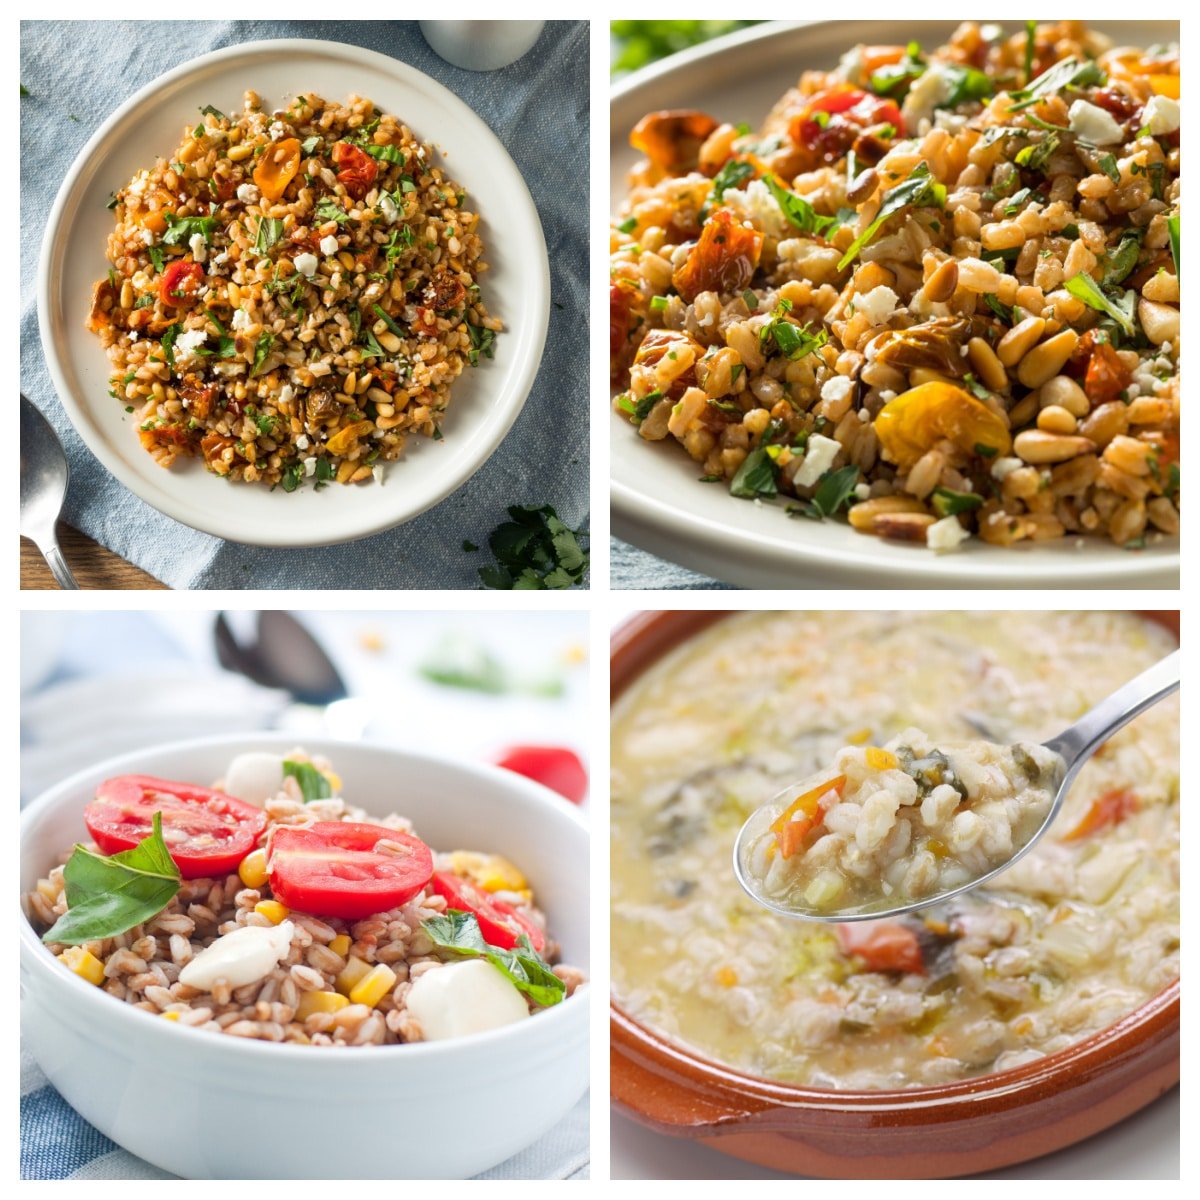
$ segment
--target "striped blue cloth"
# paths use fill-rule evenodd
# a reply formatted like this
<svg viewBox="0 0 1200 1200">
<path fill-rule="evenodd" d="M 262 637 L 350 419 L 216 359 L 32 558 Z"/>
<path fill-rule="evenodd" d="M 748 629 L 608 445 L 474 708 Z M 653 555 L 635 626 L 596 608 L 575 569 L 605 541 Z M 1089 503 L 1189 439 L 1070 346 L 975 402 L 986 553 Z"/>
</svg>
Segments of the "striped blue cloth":
<svg viewBox="0 0 1200 1200">
<path fill-rule="evenodd" d="M 66 522 L 174 588 L 317 588 L 337 579 L 341 588 L 479 588 L 477 569 L 491 558 L 461 551 L 464 539 L 482 547 L 510 504 L 550 504 L 573 529 L 585 523 L 588 513 L 588 319 L 589 37 L 588 22 L 548 22 L 536 46 L 516 63 L 497 72 L 474 73 L 447 65 L 427 46 L 415 21 L 220 21 L 22 21 L 20 79 L 29 94 L 20 98 L 21 161 L 38 167 L 21 172 L 21 390 L 46 414 L 60 436 L 71 465 L 71 488 L 63 516 Z M 256 39 L 309 38 L 356 44 L 392 56 L 440 81 L 464 100 L 496 133 L 521 171 L 538 208 L 549 252 L 553 308 L 541 368 L 522 413 L 501 446 L 474 477 L 443 502 L 402 527 L 346 545 L 307 550 L 249 548 L 194 531 L 162 515 L 117 483 L 80 440 L 54 392 L 42 355 L 36 307 L 37 264 L 47 216 L 65 172 L 94 130 L 126 98 L 158 74 L 212 50 Z"/>
</svg>

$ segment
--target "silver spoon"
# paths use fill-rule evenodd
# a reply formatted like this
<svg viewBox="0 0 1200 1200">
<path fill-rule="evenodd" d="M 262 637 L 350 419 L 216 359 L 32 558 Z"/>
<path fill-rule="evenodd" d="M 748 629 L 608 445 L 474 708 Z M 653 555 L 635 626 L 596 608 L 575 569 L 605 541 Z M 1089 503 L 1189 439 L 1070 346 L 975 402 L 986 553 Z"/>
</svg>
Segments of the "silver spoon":
<svg viewBox="0 0 1200 1200">
<path fill-rule="evenodd" d="M 958 887 L 891 908 L 865 911 L 814 911 L 792 908 L 762 893 L 747 868 L 752 843 L 763 834 L 775 812 L 776 800 L 752 814 L 740 830 L 733 852 L 733 869 L 742 888 L 758 903 L 782 916 L 821 923 L 876 920 L 930 907 L 987 883 L 1029 852 L 1046 832 L 1060 812 L 1069 789 L 1082 767 L 1105 741 L 1147 709 L 1180 687 L 1180 653 L 1178 649 L 1111 694 L 1058 736 L 1044 743 L 1045 748 L 1058 756 L 1063 764 L 1056 794 L 1042 825 L 1005 863 Z"/>
<path fill-rule="evenodd" d="M 56 525 L 66 494 L 69 478 L 69 469 L 65 454 L 53 428 L 37 407 L 21 394 L 21 491 L 20 534 L 36 543 L 61 588 L 78 590 L 79 586 L 66 563 L 57 540 Z"/>
</svg>

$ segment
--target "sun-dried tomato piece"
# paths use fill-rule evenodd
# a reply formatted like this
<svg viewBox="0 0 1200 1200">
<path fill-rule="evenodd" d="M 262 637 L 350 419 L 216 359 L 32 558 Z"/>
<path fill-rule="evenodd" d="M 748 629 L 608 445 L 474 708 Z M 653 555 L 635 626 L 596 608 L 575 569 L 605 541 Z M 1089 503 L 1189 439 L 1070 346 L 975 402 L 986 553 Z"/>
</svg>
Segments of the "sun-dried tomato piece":
<svg viewBox="0 0 1200 1200">
<path fill-rule="evenodd" d="M 465 288 L 459 280 L 447 274 L 441 274 L 433 279 L 426 287 L 422 295 L 424 302 L 429 306 L 440 312 L 446 311 L 460 307 L 465 299 Z"/>
<path fill-rule="evenodd" d="M 673 286 L 689 304 L 700 293 L 706 291 L 728 294 L 740 292 L 748 285 L 759 263 L 763 242 L 762 234 L 740 222 L 729 209 L 721 208 L 712 213 L 702 228 L 699 240 L 673 274 Z"/>
<path fill-rule="evenodd" d="M 184 402 L 189 415 L 200 421 L 205 421 L 212 415 L 219 390 L 218 384 L 213 383 L 205 384 L 197 373 L 187 373 L 177 386 L 178 394 Z"/>
<path fill-rule="evenodd" d="M 655 367 L 669 354 L 676 353 L 683 347 L 691 347 L 694 352 L 693 363 L 673 379 L 666 395 L 673 400 L 679 397 L 689 388 L 696 385 L 695 361 L 701 354 L 701 346 L 686 333 L 663 329 L 656 329 L 647 333 L 638 348 L 634 361 L 634 366 Z"/>
<path fill-rule="evenodd" d="M 817 94 L 789 123 L 789 136 L 792 142 L 806 150 L 815 163 L 834 163 L 842 158 L 866 129 L 889 125 L 895 128 L 897 136 L 904 137 L 904 123 L 900 110 L 894 101 L 843 85 Z"/>
<path fill-rule="evenodd" d="M 1130 385 L 1132 378 L 1131 372 L 1124 365 L 1111 345 L 1103 341 L 1096 341 L 1087 366 L 1083 387 L 1088 399 L 1094 406 L 1116 400 Z"/>
<path fill-rule="evenodd" d="M 708 115 L 697 110 L 662 110 L 647 114 L 639 121 L 630 134 L 630 145 L 646 155 L 652 165 L 671 175 L 685 174 L 697 167 L 701 145 L 718 126 L 718 122 Z"/>
<path fill-rule="evenodd" d="M 615 383 L 628 362 L 629 336 L 639 323 L 636 308 L 641 294 L 636 285 L 629 280 L 617 278 L 610 285 L 610 374 Z"/>
</svg>

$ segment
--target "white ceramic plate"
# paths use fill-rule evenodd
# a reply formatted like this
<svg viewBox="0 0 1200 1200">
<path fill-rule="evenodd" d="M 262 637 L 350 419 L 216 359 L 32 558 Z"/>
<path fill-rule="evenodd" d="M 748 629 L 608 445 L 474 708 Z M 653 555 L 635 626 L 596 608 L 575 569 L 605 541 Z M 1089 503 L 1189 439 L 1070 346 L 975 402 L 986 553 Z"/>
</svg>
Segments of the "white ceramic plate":
<svg viewBox="0 0 1200 1200">
<path fill-rule="evenodd" d="M 281 40 L 246 44 L 214 52 L 174 69 L 146 86 L 118 109 L 85 146 L 66 176 L 50 215 L 39 265 L 39 313 L 43 346 L 55 387 L 81 437 L 114 476 L 148 503 L 187 525 L 229 540 L 268 546 L 318 546 L 362 537 L 404 522 L 439 502 L 469 478 L 495 450 L 521 410 L 539 365 L 549 314 L 549 263 L 537 211 L 517 167 L 487 125 L 448 89 L 398 60 L 355 46 L 304 40 Z M 110 367 L 98 339 L 84 328 L 93 284 L 106 273 L 105 244 L 113 222 L 105 202 L 135 171 L 172 152 L 183 129 L 206 103 L 225 111 L 240 109 L 246 88 L 258 90 L 268 110 L 309 89 L 335 101 L 362 94 L 398 117 L 439 150 L 439 161 L 479 204 L 488 270 L 480 280 L 486 304 L 506 324 L 494 357 L 456 380 L 441 442 L 412 438 L 401 461 L 386 465 L 383 485 L 271 491 L 264 487 L 228 483 L 208 473 L 199 460 L 181 461 L 167 472 L 140 447 L 132 416 L 108 394 Z"/>
<path fill-rule="evenodd" d="M 972 538 L 958 553 L 938 556 L 926 549 L 859 535 L 843 523 L 788 519 L 780 508 L 736 499 L 722 485 L 698 485 L 698 466 L 681 451 L 639 439 L 628 422 L 615 414 L 611 423 L 613 533 L 655 554 L 732 583 L 750 587 L 1179 587 L 1179 543 L 1169 540 L 1141 552 L 1126 551 L 1101 540 L 997 549 Z M 722 120 L 759 125 L 777 98 L 809 68 L 830 68 L 854 44 L 904 43 L 915 38 L 927 45 L 939 44 L 951 34 L 957 22 L 856 21 L 776 24 L 754 28 L 680 54 L 617 83 L 611 98 L 611 203 L 614 213 L 624 193 L 624 180 L 637 155 L 628 145 L 628 132 L 646 111 L 697 107 Z M 1092 23 L 1124 45 L 1178 39 L 1177 22 Z"/>
</svg>

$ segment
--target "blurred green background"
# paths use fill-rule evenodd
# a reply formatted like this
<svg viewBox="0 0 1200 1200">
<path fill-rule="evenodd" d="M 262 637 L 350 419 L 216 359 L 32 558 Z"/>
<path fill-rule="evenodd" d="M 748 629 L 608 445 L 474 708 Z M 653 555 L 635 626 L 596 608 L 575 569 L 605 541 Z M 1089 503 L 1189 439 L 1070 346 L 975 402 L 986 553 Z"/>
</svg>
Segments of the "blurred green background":
<svg viewBox="0 0 1200 1200">
<path fill-rule="evenodd" d="M 711 20 L 644 21 L 616 20 L 611 22 L 612 60 L 611 72 L 614 78 L 629 73 L 657 60 L 726 33 L 760 23 L 755 21 Z"/>
</svg>

